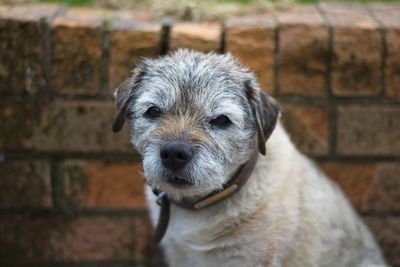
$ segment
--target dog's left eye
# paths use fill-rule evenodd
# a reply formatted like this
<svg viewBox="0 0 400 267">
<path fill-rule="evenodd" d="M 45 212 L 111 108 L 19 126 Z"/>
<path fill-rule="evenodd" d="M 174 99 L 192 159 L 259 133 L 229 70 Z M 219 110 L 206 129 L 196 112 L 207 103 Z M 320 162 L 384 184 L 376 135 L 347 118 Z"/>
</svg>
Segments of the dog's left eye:
<svg viewBox="0 0 400 267">
<path fill-rule="evenodd" d="M 145 113 L 145 117 L 146 116 L 150 118 L 157 118 L 161 116 L 161 111 L 158 107 L 154 106 L 150 107 Z"/>
<path fill-rule="evenodd" d="M 211 124 L 215 126 L 222 127 L 220 128 L 227 127 L 232 123 L 229 118 L 225 115 L 221 115 L 217 117 L 216 118 L 211 120 L 210 123 Z"/>
</svg>

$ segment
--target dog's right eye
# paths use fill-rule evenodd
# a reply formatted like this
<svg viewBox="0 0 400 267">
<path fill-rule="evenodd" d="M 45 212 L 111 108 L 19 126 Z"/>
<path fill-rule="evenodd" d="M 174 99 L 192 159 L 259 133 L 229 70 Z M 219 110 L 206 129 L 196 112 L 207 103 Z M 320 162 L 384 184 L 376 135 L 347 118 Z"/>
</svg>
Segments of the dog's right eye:
<svg viewBox="0 0 400 267">
<path fill-rule="evenodd" d="M 229 125 L 233 124 L 232 123 L 228 117 L 224 115 L 221 115 L 210 121 L 210 124 L 221 128 L 227 128 Z"/>
<path fill-rule="evenodd" d="M 161 114 L 161 110 L 157 107 L 155 106 L 150 107 L 147 111 L 146 111 L 144 115 L 149 118 L 156 118 L 160 117 Z"/>
</svg>

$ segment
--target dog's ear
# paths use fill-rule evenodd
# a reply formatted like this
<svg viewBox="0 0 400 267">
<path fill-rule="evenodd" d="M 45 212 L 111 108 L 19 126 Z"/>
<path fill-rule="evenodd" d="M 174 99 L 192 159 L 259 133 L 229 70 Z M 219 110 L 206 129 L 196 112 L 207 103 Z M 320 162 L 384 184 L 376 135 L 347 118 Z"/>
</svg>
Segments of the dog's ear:
<svg viewBox="0 0 400 267">
<path fill-rule="evenodd" d="M 140 81 L 143 76 L 144 72 L 140 67 L 135 67 L 131 73 L 131 77 L 122 82 L 117 88 L 114 93 L 116 108 L 116 115 L 113 124 L 113 132 L 117 132 L 121 130 L 124 124 L 127 114 L 127 108 L 129 103 L 132 98 L 134 90 L 140 82 Z"/>
<path fill-rule="evenodd" d="M 275 99 L 271 97 L 260 89 L 257 83 L 251 80 L 245 81 L 245 86 L 248 99 L 255 119 L 256 125 L 256 129 L 258 137 L 258 147 L 261 154 L 265 155 L 266 151 L 266 147 L 265 143 L 272 133 L 276 125 L 280 112 L 280 108 L 278 104 Z"/>
</svg>

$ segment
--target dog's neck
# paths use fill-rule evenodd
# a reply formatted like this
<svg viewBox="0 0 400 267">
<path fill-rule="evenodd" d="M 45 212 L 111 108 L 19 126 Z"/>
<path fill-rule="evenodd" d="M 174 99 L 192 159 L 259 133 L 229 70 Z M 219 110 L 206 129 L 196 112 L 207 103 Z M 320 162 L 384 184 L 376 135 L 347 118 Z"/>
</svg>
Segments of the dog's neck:
<svg viewBox="0 0 400 267">
<path fill-rule="evenodd" d="M 158 222 L 155 234 L 154 241 L 159 244 L 166 231 L 168 225 L 170 212 L 170 202 L 184 209 L 197 210 L 203 209 L 218 203 L 236 193 L 248 180 L 257 162 L 259 152 L 256 148 L 250 156 L 249 160 L 242 164 L 228 182 L 224 185 L 222 189 L 213 192 L 203 197 L 196 199 L 183 199 L 179 201 L 171 199 L 163 192 L 153 191 L 158 197 L 157 202 L 161 208 Z"/>
</svg>

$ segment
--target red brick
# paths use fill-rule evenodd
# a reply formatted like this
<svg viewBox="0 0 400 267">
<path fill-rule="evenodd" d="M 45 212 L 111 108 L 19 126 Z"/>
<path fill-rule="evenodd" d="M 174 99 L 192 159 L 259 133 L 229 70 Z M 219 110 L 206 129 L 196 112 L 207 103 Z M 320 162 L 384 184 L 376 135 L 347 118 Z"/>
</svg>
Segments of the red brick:
<svg viewBox="0 0 400 267">
<path fill-rule="evenodd" d="M 14 7 L 0 15 L 0 93 L 15 94 L 26 93 L 30 94 L 41 93 L 45 91 L 46 81 L 46 77 L 44 64 L 45 60 L 44 25 L 45 20 L 55 15 L 59 10 L 59 5 L 23 5 Z"/>
<path fill-rule="evenodd" d="M 56 18 L 51 25 L 52 29 L 52 82 L 53 90 L 58 93 L 69 94 L 99 94 L 101 86 L 100 83 L 101 79 L 100 75 L 101 67 L 102 41 L 102 30 L 103 16 L 95 11 L 75 9 L 71 9 L 68 13 Z"/>
<path fill-rule="evenodd" d="M 82 262 L 87 261 L 140 261 L 153 258 L 160 258 L 157 249 L 151 243 L 152 232 L 148 220 L 143 218 L 129 215 L 97 216 L 85 216 L 71 217 L 57 216 L 20 215 L 16 216 L 0 217 L 0 248 L 0 256 L 3 261 L 12 263 L 54 261 Z"/>
<path fill-rule="evenodd" d="M 384 4 L 386 5 L 378 4 L 372 4 L 371 8 L 374 15 L 377 19 L 383 26 L 385 30 L 386 38 L 386 52 L 387 52 L 384 72 L 386 84 L 386 95 L 396 97 L 400 97 L 400 28 L 400 4 Z"/>
<path fill-rule="evenodd" d="M 371 194 L 366 205 L 366 209 L 370 211 L 387 212 L 400 212 L 400 175 L 399 177 L 400 169 L 400 164 L 390 163 L 386 163 L 384 164 L 380 164 L 378 170 L 378 181 L 374 185 L 372 189 Z"/>
<path fill-rule="evenodd" d="M 327 83 L 326 79 L 327 69 L 327 62 L 329 45 L 328 40 L 328 29 L 322 17 L 314 6 L 306 5 L 304 6 L 297 6 L 286 12 L 278 14 L 277 18 L 279 23 L 280 34 L 279 41 L 280 48 L 279 75 L 280 93 L 285 94 L 293 94 L 311 96 L 325 96 L 327 93 Z"/>
<path fill-rule="evenodd" d="M 368 200 L 371 196 L 372 191 L 377 180 L 377 174 L 378 168 L 377 164 L 369 164 L 357 163 L 353 164 L 347 163 L 340 163 L 328 162 L 320 165 L 323 171 L 332 179 L 339 184 L 342 189 L 346 194 L 349 199 L 356 208 L 361 211 L 366 211 L 366 204 Z"/>
<path fill-rule="evenodd" d="M 365 220 L 379 243 L 387 263 L 394 267 L 400 266 L 400 253 L 399 255 L 400 247 L 400 234 L 399 236 L 400 228 L 400 217 L 391 216 L 387 217 L 366 217 Z"/>
<path fill-rule="evenodd" d="M 67 102 L 57 101 L 49 103 L 36 103 L 25 101 L 13 101 L 9 100 L 4 105 L 3 111 L 4 125 L 3 134 L 6 141 L 5 148 L 9 150 L 29 150 L 51 152 L 123 152 L 134 153 L 133 147 L 129 142 L 128 126 L 120 133 L 114 134 L 111 129 L 112 124 L 115 112 L 114 104 L 110 102 L 88 101 L 73 101 Z"/>
<path fill-rule="evenodd" d="M 146 217 L 137 217 L 133 222 L 134 228 L 134 241 L 135 245 L 133 253 L 133 259 L 138 262 L 148 262 L 154 264 L 150 266 L 165 266 L 160 264 L 162 260 L 161 252 L 159 249 L 159 247 L 154 245 L 152 240 L 153 238 L 153 228 L 148 218 Z"/>
<path fill-rule="evenodd" d="M 0 161 L 0 208 L 29 208 L 52 207 L 52 196 L 50 172 L 50 168 L 47 162 L 43 161 L 35 160 L 26 161 L 26 160 L 16 161 Z"/>
<path fill-rule="evenodd" d="M 370 15 L 364 5 L 350 4 L 324 3 L 319 6 L 326 14 L 333 27 L 333 50 L 332 73 L 332 89 L 334 94 L 338 96 L 376 96 L 380 94 L 381 90 L 381 74 L 380 70 L 381 64 L 382 43 L 379 31 L 379 27 Z"/>
<path fill-rule="evenodd" d="M 110 41 L 110 51 L 109 74 L 110 89 L 114 90 L 120 82 L 129 76 L 133 66 L 139 62 L 144 57 L 154 57 L 158 55 L 160 51 L 161 37 L 161 27 L 156 24 L 152 24 L 144 22 L 138 22 L 131 17 L 124 15 L 111 22 L 109 39 Z"/>
<path fill-rule="evenodd" d="M 145 179 L 141 174 L 142 170 L 140 163 L 136 162 L 129 162 L 89 161 L 75 160 L 77 161 L 66 161 L 63 166 L 63 178 L 66 198 L 70 205 L 77 208 L 129 208 L 144 209 L 146 206 L 144 193 Z"/>
<path fill-rule="evenodd" d="M 382 163 L 378 162 L 370 163 L 356 163 L 352 164 L 348 163 L 343 163 L 327 162 L 320 165 L 327 175 L 338 183 L 349 198 L 354 206 L 360 211 L 373 213 L 390 212 L 400 212 L 400 178 L 398 174 L 400 170 L 400 164 L 392 163 Z"/>
<path fill-rule="evenodd" d="M 2 139 L 7 140 L 6 145 L 4 142 L 4 149 L 19 149 L 24 147 L 24 140 L 28 140 L 33 138 L 33 131 L 36 126 L 40 121 L 40 115 L 42 111 L 42 106 L 43 104 L 36 101 L 19 101 L 4 98 L 0 100 L 1 102 L 2 109 L 0 109 L 0 115 L 2 127 L 1 129 Z"/>
<path fill-rule="evenodd" d="M 226 23 L 226 51 L 231 53 L 238 58 L 253 71 L 256 73 L 259 82 L 262 88 L 269 93 L 273 93 L 274 89 L 273 79 L 274 67 L 275 33 L 276 22 L 269 15 L 256 15 L 258 16 L 253 16 L 233 18 L 228 19 Z"/>
<path fill-rule="evenodd" d="M 296 106 L 288 105 L 283 107 L 282 120 L 285 127 L 288 131 L 293 141 L 301 151 L 309 155 L 326 155 L 329 151 L 329 122 L 328 111 L 324 108 L 307 106 Z"/>
<path fill-rule="evenodd" d="M 363 156 L 391 156 L 400 155 L 400 107 L 396 106 L 343 106 L 338 109 L 337 120 L 337 153 L 340 155 Z"/>
<path fill-rule="evenodd" d="M 221 41 L 222 31 L 221 26 L 216 23 L 179 23 L 172 26 L 169 45 L 170 50 L 175 50 L 179 48 L 187 48 L 204 52 L 208 52 L 212 51 L 219 52 L 221 45 Z"/>
</svg>

